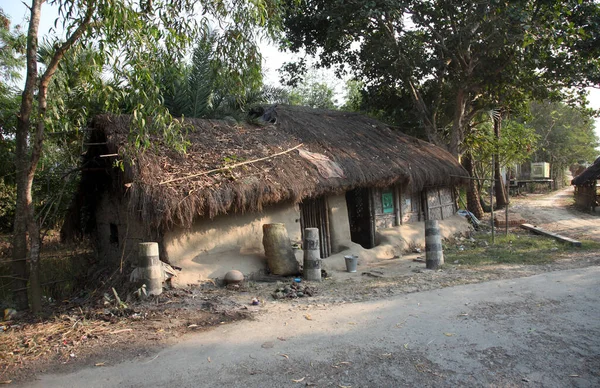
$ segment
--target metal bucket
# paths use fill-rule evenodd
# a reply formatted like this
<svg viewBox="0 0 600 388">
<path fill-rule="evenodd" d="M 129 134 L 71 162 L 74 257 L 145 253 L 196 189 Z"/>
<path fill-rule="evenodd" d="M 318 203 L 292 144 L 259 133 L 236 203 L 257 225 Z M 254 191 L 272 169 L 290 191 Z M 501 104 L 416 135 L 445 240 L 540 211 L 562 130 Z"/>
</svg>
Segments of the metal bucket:
<svg viewBox="0 0 600 388">
<path fill-rule="evenodd" d="M 353 273 L 357 272 L 357 270 L 358 256 L 354 255 L 346 255 L 348 256 L 344 256 L 347 270 L 347 272 Z"/>
</svg>

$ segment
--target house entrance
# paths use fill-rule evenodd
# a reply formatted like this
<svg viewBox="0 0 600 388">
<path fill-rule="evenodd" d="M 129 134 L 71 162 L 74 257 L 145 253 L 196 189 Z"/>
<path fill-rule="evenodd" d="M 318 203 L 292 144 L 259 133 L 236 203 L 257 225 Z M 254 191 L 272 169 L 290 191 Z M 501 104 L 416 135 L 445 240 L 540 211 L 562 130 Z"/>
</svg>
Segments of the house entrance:
<svg viewBox="0 0 600 388">
<path fill-rule="evenodd" d="M 368 249 L 374 247 L 375 243 L 374 222 L 372 207 L 372 202 L 370 199 L 370 189 L 360 188 L 346 192 L 346 200 L 350 225 L 351 240 L 356 243 L 360 244 L 364 248 Z"/>
<path fill-rule="evenodd" d="M 304 241 L 304 228 L 319 228 L 320 253 L 322 259 L 331 256 L 331 243 L 329 223 L 329 218 L 327 201 L 324 196 L 314 199 L 306 199 L 300 204 L 301 214 L 301 226 L 302 238 Z"/>
</svg>

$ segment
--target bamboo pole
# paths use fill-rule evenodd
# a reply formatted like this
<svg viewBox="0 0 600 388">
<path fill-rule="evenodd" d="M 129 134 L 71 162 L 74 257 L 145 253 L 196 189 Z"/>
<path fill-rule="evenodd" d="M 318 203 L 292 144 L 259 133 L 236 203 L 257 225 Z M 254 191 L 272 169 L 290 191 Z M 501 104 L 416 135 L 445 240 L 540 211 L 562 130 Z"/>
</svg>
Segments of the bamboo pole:
<svg viewBox="0 0 600 388">
<path fill-rule="evenodd" d="M 205 175 L 212 173 L 230 169 L 244 165 L 250 164 L 261 161 L 267 160 L 290 152 L 300 147 L 304 144 L 301 143 L 294 147 L 278 153 L 265 157 L 235 164 L 215 169 L 210 170 L 195 174 L 190 175 L 183 177 L 176 178 L 160 182 L 159 185 L 161 185 L 174 182 L 193 178 Z"/>
<path fill-rule="evenodd" d="M 490 200 L 491 218 L 491 222 L 492 246 L 495 242 L 495 235 L 494 214 L 493 198 L 494 194 L 494 180 L 493 176 L 494 172 L 494 155 L 492 155 L 492 160 L 491 164 L 492 168 L 492 174 L 490 192 Z"/>
</svg>

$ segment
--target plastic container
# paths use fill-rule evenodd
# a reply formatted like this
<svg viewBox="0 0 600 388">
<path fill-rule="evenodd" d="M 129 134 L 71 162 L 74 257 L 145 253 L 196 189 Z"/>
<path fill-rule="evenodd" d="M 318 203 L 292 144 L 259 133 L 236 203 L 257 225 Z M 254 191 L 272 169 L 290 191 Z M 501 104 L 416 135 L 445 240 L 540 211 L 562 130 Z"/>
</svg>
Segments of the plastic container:
<svg viewBox="0 0 600 388">
<path fill-rule="evenodd" d="M 344 256 L 347 270 L 347 272 L 353 273 L 357 272 L 358 256 L 354 255 L 346 255 L 348 256 Z"/>
</svg>

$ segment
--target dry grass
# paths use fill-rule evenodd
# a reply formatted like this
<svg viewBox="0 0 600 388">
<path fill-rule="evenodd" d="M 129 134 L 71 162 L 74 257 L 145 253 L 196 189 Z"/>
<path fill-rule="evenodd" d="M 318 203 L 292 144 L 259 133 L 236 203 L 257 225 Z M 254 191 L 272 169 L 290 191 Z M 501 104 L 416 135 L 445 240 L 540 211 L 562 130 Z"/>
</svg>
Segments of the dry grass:
<svg viewBox="0 0 600 388">
<path fill-rule="evenodd" d="M 299 107 L 278 106 L 269 113 L 275 124 L 268 123 L 264 125 L 234 124 L 225 121 L 186 119 L 191 128 L 186 137 L 190 144 L 185 155 L 179 154 L 163 145 L 160 137 L 153 138 L 152 147 L 141 153 L 126 144 L 131 122 L 129 116 L 100 116 L 95 119 L 91 142 L 107 144 L 100 147 L 93 147 L 87 152 L 88 164 L 103 159 L 107 161 L 105 168 L 112 171 L 112 181 L 101 189 L 120 190 L 129 197 L 132 213 L 138 215 L 152 227 L 190 226 L 195 218 L 200 216 L 213 217 L 219 214 L 259 211 L 266 205 L 283 201 L 299 202 L 304 198 L 369 186 L 383 187 L 399 183 L 410 184 L 416 191 L 425 186 L 445 186 L 459 184 L 466 173 L 454 158 L 441 148 L 405 135 L 373 119 L 355 113 L 316 110 Z M 236 168 L 164 184 L 160 183 L 241 162 L 260 159 L 289 149 L 302 143 L 302 149 L 325 155 L 343 169 L 344 178 L 324 178 L 318 171 L 317 167 L 296 152 L 291 152 L 266 160 Z M 99 158 L 100 154 L 118 154 L 125 162 L 123 170 L 112 167 L 107 158 Z M 92 173 L 100 180 L 108 174 L 96 168 Z"/>
<path fill-rule="evenodd" d="M 23 323 L 11 326 L 11 322 L 4 322 L 2 327 L 8 331 L 0 335 L 0 368 L 18 367 L 41 359 L 50 357 L 61 361 L 65 361 L 75 356 L 73 352 L 84 342 L 91 341 L 100 337 L 115 333 L 115 327 L 108 322 L 87 319 L 82 315 L 78 316 L 62 315 L 51 320 L 39 323 Z"/>
</svg>

